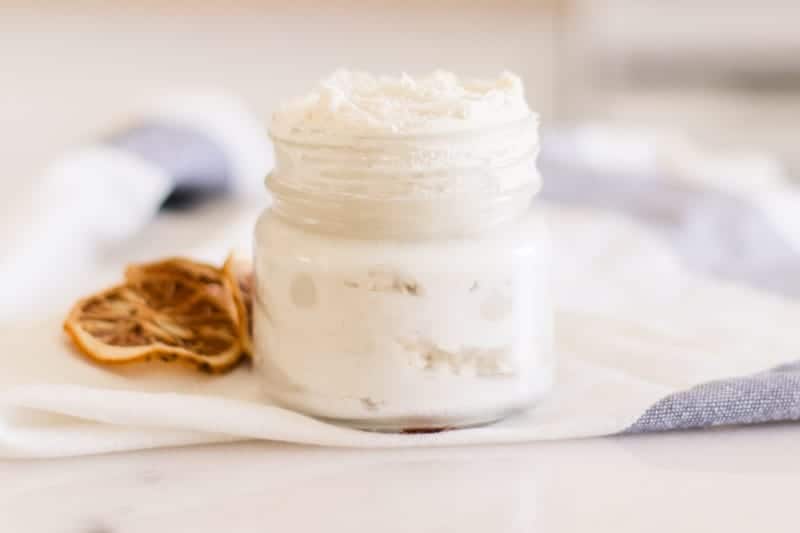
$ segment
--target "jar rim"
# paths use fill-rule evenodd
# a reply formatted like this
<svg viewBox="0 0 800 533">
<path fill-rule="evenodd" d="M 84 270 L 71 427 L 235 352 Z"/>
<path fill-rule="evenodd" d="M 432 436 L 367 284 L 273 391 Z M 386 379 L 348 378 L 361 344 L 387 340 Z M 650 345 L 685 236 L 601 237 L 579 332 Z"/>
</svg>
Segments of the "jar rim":
<svg viewBox="0 0 800 533">
<path fill-rule="evenodd" d="M 476 130 L 420 135 L 333 138 L 329 135 L 323 136 L 326 143 L 295 140 L 275 142 L 275 168 L 266 181 L 267 188 L 273 193 L 273 207 L 280 216 L 310 228 L 328 228 L 338 233 L 350 232 L 381 235 L 462 235 L 475 233 L 515 218 L 528 207 L 541 182 L 535 164 L 538 148 L 538 118 L 532 114 L 521 120 Z"/>
</svg>

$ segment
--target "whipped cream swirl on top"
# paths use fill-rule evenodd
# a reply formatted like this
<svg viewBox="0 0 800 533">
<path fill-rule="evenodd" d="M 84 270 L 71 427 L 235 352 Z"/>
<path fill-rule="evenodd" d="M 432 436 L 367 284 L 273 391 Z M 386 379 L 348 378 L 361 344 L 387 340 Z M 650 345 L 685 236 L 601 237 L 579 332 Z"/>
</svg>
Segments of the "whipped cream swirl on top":
<svg viewBox="0 0 800 533">
<path fill-rule="evenodd" d="M 414 78 L 406 74 L 398 76 L 375 76 L 362 72 L 339 70 L 325 79 L 308 95 L 285 103 L 273 115 L 271 130 L 273 136 L 284 139 L 300 139 L 309 137 L 376 135 L 398 136 L 467 131 L 514 122 L 532 114 L 526 102 L 522 82 L 518 76 L 506 71 L 493 80 L 469 80 L 445 71 L 436 71 L 424 77 Z"/>
</svg>

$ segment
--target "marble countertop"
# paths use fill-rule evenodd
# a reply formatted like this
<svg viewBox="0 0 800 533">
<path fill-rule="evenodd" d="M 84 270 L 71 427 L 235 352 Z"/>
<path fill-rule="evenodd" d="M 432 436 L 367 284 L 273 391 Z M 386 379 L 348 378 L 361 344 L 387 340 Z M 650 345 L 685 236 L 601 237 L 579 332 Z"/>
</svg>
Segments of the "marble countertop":
<svg viewBox="0 0 800 533">
<path fill-rule="evenodd" d="M 789 424 L 652 435 L 551 442 L 512 446 L 370 451 L 317 448 L 258 442 L 157 450 L 66 459 L 0 462 L 0 531 L 11 533 L 178 533 L 290 531 L 295 532 L 518 532 L 658 532 L 724 531 L 728 533 L 760 531 L 798 531 L 797 482 L 800 477 L 800 425 Z"/>
</svg>

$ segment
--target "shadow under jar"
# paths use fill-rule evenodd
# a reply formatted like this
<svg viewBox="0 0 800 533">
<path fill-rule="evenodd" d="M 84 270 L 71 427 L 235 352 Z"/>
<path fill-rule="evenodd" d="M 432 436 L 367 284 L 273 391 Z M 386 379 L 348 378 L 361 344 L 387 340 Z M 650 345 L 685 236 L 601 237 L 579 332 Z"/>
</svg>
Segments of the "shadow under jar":
<svg viewBox="0 0 800 533">
<path fill-rule="evenodd" d="M 542 215 L 530 203 L 540 184 L 535 162 L 538 149 L 537 120 L 533 114 L 519 121 L 477 130 L 419 135 L 351 136 L 317 141 L 312 131 L 300 140 L 273 136 L 277 165 L 266 181 L 275 201 L 262 215 L 255 230 L 255 274 L 254 329 L 255 363 L 270 397 L 278 404 L 318 417 L 358 428 L 383 431 L 422 431 L 470 426 L 495 421 L 532 404 L 551 388 L 554 376 L 551 299 L 549 293 L 550 245 Z"/>
</svg>

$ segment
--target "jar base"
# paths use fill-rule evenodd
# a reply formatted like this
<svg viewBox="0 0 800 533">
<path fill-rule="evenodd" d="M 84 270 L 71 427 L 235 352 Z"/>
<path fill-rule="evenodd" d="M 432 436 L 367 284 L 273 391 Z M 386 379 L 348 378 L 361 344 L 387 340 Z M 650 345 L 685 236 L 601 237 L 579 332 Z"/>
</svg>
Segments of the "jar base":
<svg viewBox="0 0 800 533">
<path fill-rule="evenodd" d="M 515 408 L 485 414 L 480 416 L 462 417 L 408 417 L 377 419 L 348 419 L 325 417 L 316 417 L 317 419 L 329 423 L 369 432 L 414 434 L 435 433 L 450 430 L 484 426 L 499 422 L 524 410 L 520 408 Z"/>
</svg>

